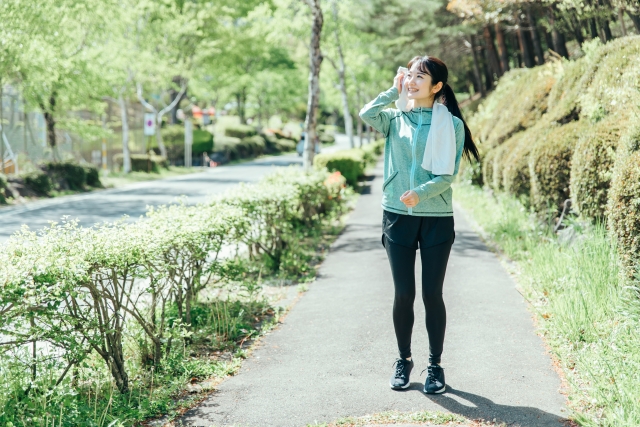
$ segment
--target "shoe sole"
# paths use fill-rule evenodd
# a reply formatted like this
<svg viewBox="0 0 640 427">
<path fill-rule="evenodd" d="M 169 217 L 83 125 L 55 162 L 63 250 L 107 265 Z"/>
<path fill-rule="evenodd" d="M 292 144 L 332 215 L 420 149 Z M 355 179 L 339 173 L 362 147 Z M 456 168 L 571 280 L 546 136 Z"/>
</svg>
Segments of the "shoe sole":
<svg viewBox="0 0 640 427">
<path fill-rule="evenodd" d="M 443 393 L 446 389 L 446 384 L 443 388 L 435 391 L 429 392 L 423 389 L 423 392 L 426 394 L 439 394 Z"/>
<path fill-rule="evenodd" d="M 410 385 L 409 381 L 406 385 L 402 386 L 394 386 L 390 384 L 391 389 L 395 390 L 399 390 L 408 388 Z"/>
</svg>

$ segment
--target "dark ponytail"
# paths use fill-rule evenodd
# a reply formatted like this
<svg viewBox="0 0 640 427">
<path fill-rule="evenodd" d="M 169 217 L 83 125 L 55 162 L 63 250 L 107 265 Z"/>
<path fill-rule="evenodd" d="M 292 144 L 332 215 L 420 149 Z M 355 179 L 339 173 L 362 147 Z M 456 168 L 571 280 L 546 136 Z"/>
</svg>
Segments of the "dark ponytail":
<svg viewBox="0 0 640 427">
<path fill-rule="evenodd" d="M 473 156 L 478 163 L 480 159 L 478 150 L 473 140 L 471 132 L 463 117 L 453 90 L 447 82 L 448 78 L 448 70 L 445 64 L 438 58 L 427 56 L 421 57 L 416 55 L 408 64 L 409 70 L 414 64 L 419 61 L 418 69 L 422 72 L 430 75 L 432 80 L 432 84 L 435 85 L 441 81 L 443 84 L 442 89 L 435 94 L 435 100 L 441 98 L 444 104 L 452 115 L 458 118 L 463 122 L 465 133 L 464 149 L 463 154 L 470 162 Z"/>
</svg>

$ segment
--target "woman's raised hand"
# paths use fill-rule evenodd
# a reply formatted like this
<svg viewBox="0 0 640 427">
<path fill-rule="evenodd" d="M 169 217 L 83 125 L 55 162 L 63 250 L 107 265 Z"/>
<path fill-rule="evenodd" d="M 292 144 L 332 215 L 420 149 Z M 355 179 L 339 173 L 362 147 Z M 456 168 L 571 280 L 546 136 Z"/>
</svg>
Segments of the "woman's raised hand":
<svg viewBox="0 0 640 427">
<path fill-rule="evenodd" d="M 398 72 L 394 79 L 394 87 L 396 87 L 400 93 L 402 90 L 402 85 L 405 75 L 402 71 L 398 70 Z"/>
</svg>

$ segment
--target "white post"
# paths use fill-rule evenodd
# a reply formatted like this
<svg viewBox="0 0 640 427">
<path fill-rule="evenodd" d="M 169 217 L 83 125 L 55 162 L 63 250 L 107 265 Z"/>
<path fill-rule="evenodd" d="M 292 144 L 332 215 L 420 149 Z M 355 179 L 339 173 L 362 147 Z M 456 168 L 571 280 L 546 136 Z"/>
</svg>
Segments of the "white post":
<svg viewBox="0 0 640 427">
<path fill-rule="evenodd" d="M 185 118 L 184 124 L 185 126 L 184 130 L 185 132 L 185 144 L 184 163 L 185 167 L 192 167 L 192 155 L 193 133 L 193 125 L 190 118 Z"/>
</svg>

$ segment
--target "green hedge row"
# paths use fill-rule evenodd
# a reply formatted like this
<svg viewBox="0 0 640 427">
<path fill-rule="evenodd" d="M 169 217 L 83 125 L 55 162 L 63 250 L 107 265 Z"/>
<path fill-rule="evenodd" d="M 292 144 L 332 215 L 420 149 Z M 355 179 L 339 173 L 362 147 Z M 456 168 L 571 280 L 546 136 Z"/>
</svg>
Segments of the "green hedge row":
<svg viewBox="0 0 640 427">
<path fill-rule="evenodd" d="M 319 154 L 314 157 L 314 167 L 321 169 L 325 168 L 330 171 L 339 171 L 345 178 L 348 184 L 352 186 L 356 186 L 359 178 L 363 176 L 365 171 L 366 167 L 374 165 L 378 158 L 382 153 L 384 149 L 384 140 L 379 140 L 369 144 L 365 145 L 361 148 L 342 150 L 331 153 L 323 153 Z"/>
<path fill-rule="evenodd" d="M 301 234 L 317 227 L 325 216 L 343 206 L 344 177 L 319 170 L 308 174 L 292 168 L 280 170 L 254 185 L 241 185 L 207 203 L 191 206 L 181 204 L 151 208 L 144 219 L 133 222 L 106 223 L 89 228 L 79 227 L 77 222 L 64 220 L 39 231 L 22 230 L 11 237 L 0 253 L 0 333 L 5 344 L 4 351 L 24 349 L 34 342 L 46 342 L 55 358 L 30 359 L 24 364 L 25 378 L 30 378 L 31 363 L 51 365 L 59 362 L 60 383 L 72 366 L 82 366 L 90 355 L 96 355 L 110 373 L 117 388 L 123 394 L 129 392 L 128 361 L 134 350 L 124 345 L 124 338 L 133 326 L 144 342 L 150 342 L 152 363 L 157 364 L 169 351 L 177 323 L 188 330 L 192 324 L 191 306 L 206 287 L 234 274 L 235 257 L 223 259 L 220 255 L 223 247 L 247 247 L 251 258 L 265 261 L 267 267 L 275 271 L 293 267 L 288 250 L 295 245 Z M 166 312 L 170 308 L 178 313 L 178 318 L 169 323 Z M 11 389 L 17 399 L 23 391 Z M 72 380 L 65 380 L 67 385 L 73 387 Z"/>
<path fill-rule="evenodd" d="M 149 154 L 130 154 L 132 172 L 148 172 L 159 173 L 161 168 L 168 168 L 169 164 L 167 159 L 155 154 L 151 151 Z M 117 165 L 119 169 L 122 169 L 123 163 L 123 155 L 119 153 L 113 156 L 113 162 Z"/>
<path fill-rule="evenodd" d="M 640 70 L 640 36 L 630 36 L 602 45 L 595 41 L 583 44 L 585 56 L 575 61 L 559 61 L 526 70 L 515 70 L 506 75 L 470 120 L 471 129 L 480 144 L 482 156 L 482 182 L 497 191 L 505 191 L 519 198 L 534 209 L 542 218 L 557 217 L 566 199 L 571 199 L 573 209 L 586 219 L 593 221 L 606 221 L 618 242 L 618 249 L 630 271 L 640 266 L 640 205 L 637 185 L 640 167 L 637 156 L 637 126 L 640 116 L 640 92 L 636 89 Z"/>
</svg>

